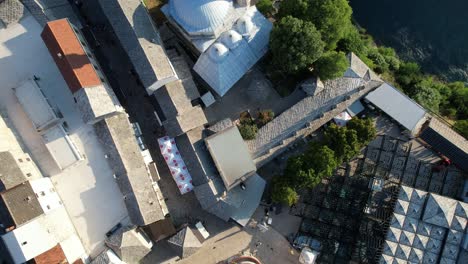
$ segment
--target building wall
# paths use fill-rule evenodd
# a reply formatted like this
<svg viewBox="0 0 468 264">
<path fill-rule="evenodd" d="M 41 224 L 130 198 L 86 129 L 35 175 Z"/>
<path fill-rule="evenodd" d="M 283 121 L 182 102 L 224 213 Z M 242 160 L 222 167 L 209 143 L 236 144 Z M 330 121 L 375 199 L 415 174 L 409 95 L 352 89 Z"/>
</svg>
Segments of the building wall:
<svg viewBox="0 0 468 264">
<path fill-rule="evenodd" d="M 30 180 L 30 184 L 37 197 L 40 204 L 43 210 L 46 214 L 51 211 L 60 207 L 63 207 L 62 202 L 55 189 L 50 179 L 51 178 L 43 178 L 31 181 Z"/>
</svg>

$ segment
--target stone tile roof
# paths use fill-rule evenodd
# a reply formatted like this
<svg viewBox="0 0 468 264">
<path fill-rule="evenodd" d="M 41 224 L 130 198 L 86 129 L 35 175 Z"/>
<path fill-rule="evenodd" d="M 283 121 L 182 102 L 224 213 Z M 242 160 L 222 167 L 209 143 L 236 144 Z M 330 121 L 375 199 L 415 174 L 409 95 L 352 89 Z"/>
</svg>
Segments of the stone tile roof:
<svg viewBox="0 0 468 264">
<path fill-rule="evenodd" d="M 461 245 L 466 228 L 468 217 L 468 204 L 449 198 L 408 187 L 401 186 L 398 198 L 383 247 L 382 255 L 379 263 L 411 262 L 414 263 L 437 263 L 438 259 L 452 260 L 453 261 L 458 258 L 460 245 Z M 421 207 L 422 217 L 412 215 L 413 204 Z M 401 210 L 401 204 L 407 204 L 408 210 Z"/>
<path fill-rule="evenodd" d="M 142 240 L 141 236 L 134 227 L 122 227 L 112 234 L 104 243 L 115 252 L 121 259 L 123 261 L 127 263 L 138 263 L 142 259 L 149 253 L 151 252 L 151 248 Z"/>
<path fill-rule="evenodd" d="M 304 128 L 307 123 L 312 122 L 316 120 L 320 120 L 322 114 L 339 108 L 340 112 L 348 107 L 367 92 L 379 86 L 381 82 L 372 80 L 367 82 L 360 78 L 355 78 L 343 77 L 334 80 L 326 81 L 324 89 L 314 96 L 308 96 L 259 129 L 258 133 L 255 139 L 248 142 L 248 146 L 255 157 L 274 146 L 298 130 Z M 324 124 L 329 120 L 322 120 Z M 359 87 L 365 88 L 360 91 Z M 347 97 L 351 99 L 346 101 Z"/>
<path fill-rule="evenodd" d="M 14 225 L 16 227 L 21 225 L 43 214 L 44 212 L 40 204 L 37 196 L 29 182 L 25 182 L 10 189 L 0 194 L 1 205 L 0 210 L 2 218 L 8 221 L 3 222 L 3 223 L 7 229 L 10 225 Z"/>
<path fill-rule="evenodd" d="M 167 241 L 173 250 L 182 258 L 186 258 L 190 256 L 196 252 L 202 245 L 202 244 L 193 232 L 191 228 L 187 226 L 182 229 Z"/>
<path fill-rule="evenodd" d="M 28 180 L 27 179 L 19 167 L 16 160 L 13 156 L 10 151 L 0 152 L 0 191 L 7 190 L 20 184 Z"/>
<path fill-rule="evenodd" d="M 24 16 L 26 11 L 22 3 L 18 0 L 0 0 L 0 27 L 2 26 L 6 27 L 11 24 L 18 23 L 20 19 Z"/>
<path fill-rule="evenodd" d="M 125 114 L 118 114 L 94 124 L 96 132 L 109 157 L 108 160 L 113 169 L 126 204 L 127 210 L 133 224 L 140 226 L 147 225 L 159 220 L 164 219 L 164 215 L 156 194 L 152 186 L 152 183 L 135 138 L 133 130 Z"/>
<path fill-rule="evenodd" d="M 461 136 L 448 126 L 440 121 L 436 117 L 432 117 L 432 118 L 426 126 L 421 129 L 420 138 L 430 145 L 436 150 L 440 152 L 449 158 L 459 167 L 464 170 L 468 172 L 468 163 L 466 162 L 468 159 L 468 140 Z"/>
<path fill-rule="evenodd" d="M 167 56 L 158 32 L 141 1 L 137 0 L 98 0 L 101 7 L 111 25 L 121 44 L 127 53 L 142 83 L 149 93 L 153 92 L 158 88 L 172 81 L 177 80 L 177 77 L 171 64 Z"/>
</svg>

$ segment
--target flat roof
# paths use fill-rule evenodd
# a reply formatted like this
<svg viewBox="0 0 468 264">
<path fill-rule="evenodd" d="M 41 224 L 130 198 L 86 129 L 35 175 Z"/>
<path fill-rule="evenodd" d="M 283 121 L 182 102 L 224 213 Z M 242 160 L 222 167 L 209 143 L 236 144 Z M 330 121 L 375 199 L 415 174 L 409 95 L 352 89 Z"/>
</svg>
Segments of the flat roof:
<svg viewBox="0 0 468 264">
<path fill-rule="evenodd" d="M 242 138 L 241 134 L 236 126 L 232 126 L 205 139 L 205 142 L 218 170 L 227 190 L 231 189 L 255 173 L 256 167 L 248 150 L 247 146 Z"/>
<path fill-rule="evenodd" d="M 70 166 L 79 161 L 81 157 L 74 146 L 69 137 L 66 133 L 62 125 L 58 125 L 54 127 L 47 130 L 42 136 L 42 137 L 47 148 L 59 167 L 62 169 L 64 169 Z"/>
<path fill-rule="evenodd" d="M 75 235 L 75 231 L 73 225 L 68 219 L 67 211 L 63 207 L 52 211 L 48 215 L 45 214 L 33 220 L 2 236 L 2 238 L 12 257 L 15 263 L 23 263 L 51 249 L 61 242 Z M 65 247 L 61 249 L 65 251 Z M 82 247 L 79 251 L 83 251 Z M 66 256 L 68 254 L 64 252 Z"/>
<path fill-rule="evenodd" d="M 413 133 L 417 133 L 419 128 L 425 120 L 426 111 L 421 106 L 399 91 L 395 88 L 386 83 L 384 83 L 374 91 L 369 93 L 365 98 L 407 129 Z"/>
<path fill-rule="evenodd" d="M 86 250 L 91 256 L 95 256 L 105 249 L 104 243 L 105 235 L 111 228 L 124 219 L 129 218 L 121 193 L 113 176 L 113 171 L 105 157 L 106 152 L 98 139 L 93 127 L 84 123 L 80 113 L 74 103 L 74 99 L 40 35 L 43 28 L 28 12 L 18 24 L 13 24 L 4 29 L 0 29 L 0 94 L 0 107 L 5 110 L 11 125 L 24 144 L 24 148 L 29 153 L 43 173 L 50 176 L 64 204 Z M 58 170 L 57 166 L 45 145 L 42 138 L 37 132 L 29 119 L 19 105 L 11 88 L 17 87 L 25 80 L 30 79 L 34 75 L 38 76 L 41 89 L 52 104 L 59 109 L 67 126 L 69 136 L 81 154 L 86 158 L 86 162 L 78 162 L 62 171 Z"/>
<path fill-rule="evenodd" d="M 82 46 L 87 45 L 85 41 L 78 38 L 68 19 L 61 19 L 59 20 L 51 21 L 47 23 L 41 35 L 42 38 L 69 87 L 72 93 L 77 91 L 82 88 L 88 87 L 92 87 L 103 84 L 102 83 L 91 62 Z"/>
<path fill-rule="evenodd" d="M 15 94 L 18 100 L 23 107 L 24 110 L 35 126 L 38 130 L 58 119 L 55 113 L 49 104 L 36 83 L 32 80 L 27 80 L 20 85 L 14 89 Z"/>
</svg>

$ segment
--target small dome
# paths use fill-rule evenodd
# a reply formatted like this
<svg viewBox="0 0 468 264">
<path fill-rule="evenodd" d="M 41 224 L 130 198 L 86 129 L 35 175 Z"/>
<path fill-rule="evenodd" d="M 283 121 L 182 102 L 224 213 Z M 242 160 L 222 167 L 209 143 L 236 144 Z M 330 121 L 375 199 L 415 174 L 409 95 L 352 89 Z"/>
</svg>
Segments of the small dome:
<svg viewBox="0 0 468 264">
<path fill-rule="evenodd" d="M 230 49 L 233 49 L 237 47 L 242 39 L 242 37 L 239 33 L 234 30 L 230 30 L 225 32 L 221 35 L 221 41 L 224 45 Z"/>
<path fill-rule="evenodd" d="M 228 54 L 229 53 L 229 49 L 225 46 L 223 44 L 216 42 L 218 43 L 215 43 L 210 47 L 208 51 L 210 58 L 217 62 L 221 62 Z"/>
<path fill-rule="evenodd" d="M 171 14 L 182 27 L 189 33 L 202 31 L 210 33 L 215 31 L 215 29 L 222 25 L 230 13 L 234 11 L 233 0 L 171 0 L 170 2 Z"/>
<path fill-rule="evenodd" d="M 236 29 L 241 35 L 246 36 L 250 35 L 250 33 L 254 27 L 253 23 L 250 16 L 243 16 L 243 17 L 239 19 L 236 23 Z"/>
</svg>

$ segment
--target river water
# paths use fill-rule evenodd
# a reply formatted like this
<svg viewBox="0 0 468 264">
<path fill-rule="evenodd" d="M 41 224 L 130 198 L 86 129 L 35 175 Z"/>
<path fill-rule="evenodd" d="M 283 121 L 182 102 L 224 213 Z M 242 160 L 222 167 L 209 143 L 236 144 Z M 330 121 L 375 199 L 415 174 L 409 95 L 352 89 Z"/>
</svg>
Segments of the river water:
<svg viewBox="0 0 468 264">
<path fill-rule="evenodd" d="M 461 81 L 468 82 L 468 0 L 349 0 L 353 9 L 355 21 L 362 27 L 366 28 L 368 32 L 373 36 L 377 43 L 395 48 L 402 58 L 419 62 L 426 72 L 437 74 L 442 78 L 451 81 Z"/>
</svg>

